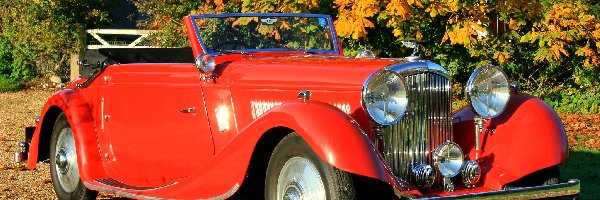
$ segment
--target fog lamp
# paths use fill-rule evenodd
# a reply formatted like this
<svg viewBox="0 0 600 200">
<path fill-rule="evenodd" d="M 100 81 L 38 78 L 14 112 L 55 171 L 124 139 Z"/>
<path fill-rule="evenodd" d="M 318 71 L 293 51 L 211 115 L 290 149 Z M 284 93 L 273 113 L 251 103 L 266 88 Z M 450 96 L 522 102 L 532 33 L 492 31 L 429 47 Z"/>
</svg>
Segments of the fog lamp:
<svg viewBox="0 0 600 200">
<path fill-rule="evenodd" d="M 435 180 L 435 176 L 436 176 L 434 169 L 429 165 L 425 164 L 419 164 L 412 169 L 413 177 L 415 185 L 416 185 L 423 188 L 430 188 L 433 184 Z"/>
<path fill-rule="evenodd" d="M 448 141 L 436 148 L 433 155 L 434 161 L 435 168 L 436 167 L 441 175 L 445 177 L 450 178 L 454 177 L 459 174 L 462 167 L 463 161 L 464 156 L 460 147 L 455 143 Z"/>
<path fill-rule="evenodd" d="M 480 179 L 481 175 L 481 169 L 479 165 L 476 161 L 472 160 L 467 160 L 464 164 L 462 171 L 462 180 L 466 187 L 471 187 L 477 183 Z"/>
</svg>

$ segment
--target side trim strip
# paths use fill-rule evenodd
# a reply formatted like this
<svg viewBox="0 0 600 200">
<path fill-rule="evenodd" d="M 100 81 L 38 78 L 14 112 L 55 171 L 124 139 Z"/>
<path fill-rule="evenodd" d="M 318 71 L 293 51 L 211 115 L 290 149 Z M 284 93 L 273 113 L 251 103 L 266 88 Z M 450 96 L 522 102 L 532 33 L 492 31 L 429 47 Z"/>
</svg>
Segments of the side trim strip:
<svg viewBox="0 0 600 200">
<path fill-rule="evenodd" d="M 103 191 L 110 193 L 111 193 L 124 196 L 131 198 L 138 199 L 147 199 L 158 200 L 162 198 L 160 198 L 150 197 L 142 195 L 133 194 L 116 190 L 102 187 L 97 186 L 87 183 L 84 182 L 84 185 L 89 188 L 94 190 Z"/>
<path fill-rule="evenodd" d="M 88 188 L 99 191 L 102 191 L 115 194 L 120 195 L 131 198 L 138 199 L 160 200 L 164 199 L 162 198 L 150 197 L 149 196 L 133 194 L 131 193 L 120 191 L 113 189 L 98 186 L 85 182 L 84 181 L 84 185 Z M 229 189 L 226 193 L 207 199 L 214 200 L 219 200 L 226 199 L 232 196 L 239 188 L 239 184 L 237 183 L 233 185 L 231 189 Z M 176 184 L 177 182 L 174 183 L 170 185 L 164 186 L 162 188 L 167 187 Z"/>
<path fill-rule="evenodd" d="M 219 200 L 226 199 L 232 196 L 239 188 L 239 184 L 237 182 L 230 190 L 223 194 L 215 197 L 209 198 L 209 200 Z"/>
</svg>

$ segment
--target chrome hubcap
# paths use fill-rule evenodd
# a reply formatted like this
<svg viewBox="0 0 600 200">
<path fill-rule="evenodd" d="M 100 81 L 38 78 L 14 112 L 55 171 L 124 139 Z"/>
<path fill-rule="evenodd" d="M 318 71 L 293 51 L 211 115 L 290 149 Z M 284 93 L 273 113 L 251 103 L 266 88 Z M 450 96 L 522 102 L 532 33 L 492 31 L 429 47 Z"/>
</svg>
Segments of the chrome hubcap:
<svg viewBox="0 0 600 200">
<path fill-rule="evenodd" d="M 76 188 L 80 180 L 77 162 L 77 157 L 75 149 L 75 144 L 71 129 L 68 127 L 61 130 L 58 137 L 56 145 L 56 151 L 54 156 L 55 160 L 55 168 L 57 171 L 56 176 L 57 174 L 58 181 L 63 190 L 67 192 L 73 192 Z"/>
<path fill-rule="evenodd" d="M 66 151 L 65 153 L 64 149 L 60 149 L 56 156 L 56 164 L 61 174 L 65 174 L 68 172 L 68 168 L 69 164 L 67 158 Z"/>
<path fill-rule="evenodd" d="M 326 193 L 323 181 L 315 165 L 307 159 L 302 157 L 293 157 L 285 163 L 278 177 L 277 188 L 277 199 L 291 200 L 312 199 L 326 199 Z"/>
<path fill-rule="evenodd" d="M 290 185 L 289 185 L 285 192 L 285 194 L 283 198 L 283 200 L 301 200 L 302 198 L 302 196 L 301 189 L 298 188 L 296 182 L 294 182 Z"/>
</svg>

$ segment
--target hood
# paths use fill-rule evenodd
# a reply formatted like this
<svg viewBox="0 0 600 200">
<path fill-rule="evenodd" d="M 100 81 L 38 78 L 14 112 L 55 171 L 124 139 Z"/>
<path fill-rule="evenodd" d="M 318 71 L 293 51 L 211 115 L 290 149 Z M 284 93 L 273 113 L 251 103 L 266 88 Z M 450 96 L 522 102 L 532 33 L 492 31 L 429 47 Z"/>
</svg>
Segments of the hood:
<svg viewBox="0 0 600 200">
<path fill-rule="evenodd" d="M 338 56 L 325 56 L 304 55 L 300 56 L 279 56 L 257 57 L 250 57 L 234 61 L 227 63 L 221 78 L 225 78 L 233 88 L 237 86 L 270 89 L 286 89 L 299 88 L 313 90 L 361 90 L 362 86 L 367 78 L 376 71 L 389 65 L 404 61 L 397 59 L 361 59 Z"/>
</svg>

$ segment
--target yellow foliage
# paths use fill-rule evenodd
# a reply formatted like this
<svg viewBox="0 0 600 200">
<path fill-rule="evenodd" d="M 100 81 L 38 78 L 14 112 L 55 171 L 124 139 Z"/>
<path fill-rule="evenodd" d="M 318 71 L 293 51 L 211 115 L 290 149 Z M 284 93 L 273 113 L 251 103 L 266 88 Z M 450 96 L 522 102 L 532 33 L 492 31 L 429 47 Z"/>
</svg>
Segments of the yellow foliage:
<svg viewBox="0 0 600 200">
<path fill-rule="evenodd" d="M 589 44 L 588 44 L 583 47 L 579 48 L 575 53 L 576 55 L 584 57 L 584 67 L 589 67 L 596 66 L 600 65 L 600 61 L 597 56 L 595 51 L 591 48 Z"/>
<path fill-rule="evenodd" d="M 366 36 L 367 32 L 366 28 L 374 27 L 374 25 L 368 18 L 373 16 L 379 12 L 380 5 L 378 0 L 335 0 L 334 2 L 339 10 L 338 19 L 335 23 L 336 31 L 337 29 L 339 35 L 343 37 L 350 37 L 354 39 L 358 39 Z"/>
<path fill-rule="evenodd" d="M 242 8 L 242 12 L 272 12 L 295 13 L 299 13 L 308 12 L 312 9 L 318 8 L 319 4 L 319 0 L 303 0 L 299 1 L 295 0 L 256 0 L 254 1 L 244 1 Z"/>
<path fill-rule="evenodd" d="M 366 28 L 373 27 L 375 25 L 363 16 L 357 15 L 355 11 L 349 10 L 343 10 L 339 13 L 339 17 L 335 24 L 336 29 L 338 34 L 343 37 L 350 37 L 354 39 L 358 39 L 364 37 L 367 33 Z"/>
<path fill-rule="evenodd" d="M 423 39 L 423 35 L 421 31 L 417 31 L 417 34 L 416 32 L 415 37 L 416 41 L 421 41 Z"/>
<path fill-rule="evenodd" d="M 406 23 L 424 22 L 431 20 L 435 21 L 441 19 L 445 20 L 446 29 L 440 42 L 463 46 L 468 49 L 472 56 L 487 56 L 487 59 L 493 59 L 502 64 L 510 61 L 511 41 L 525 42 L 537 46 L 534 57 L 535 62 L 555 62 L 569 57 L 573 52 L 569 51 L 574 44 L 587 40 L 590 45 L 577 49 L 576 55 L 586 58 L 584 66 L 598 65 L 597 51 L 600 47 L 600 23 L 596 23 L 596 18 L 588 12 L 589 8 L 580 1 L 551 0 L 552 5 L 546 5 L 536 1 L 506 0 L 491 1 L 483 0 L 462 1 L 457 0 L 333 0 L 333 6 L 338 11 L 337 18 L 334 24 L 339 36 L 354 39 L 361 39 L 366 37 L 370 28 L 375 28 L 375 22 L 388 26 L 392 30 L 391 34 L 399 38 L 412 38 L 418 41 L 423 40 L 425 31 L 421 25 L 414 25 L 407 29 Z M 220 13 L 226 5 L 232 2 L 242 5 L 242 12 L 308 12 L 319 7 L 320 0 L 234 0 L 230 1 L 222 0 L 209 0 L 195 12 L 202 13 Z M 280 24 L 281 28 L 285 29 L 288 24 Z M 269 33 L 275 37 L 277 33 Z"/>
<path fill-rule="evenodd" d="M 551 62 L 560 60 L 562 55 L 568 58 L 569 54 L 565 47 L 569 43 L 575 42 L 580 38 L 587 38 L 592 39 L 597 43 L 600 38 L 600 24 L 597 23 L 594 16 L 586 12 L 590 8 L 578 2 L 558 2 L 553 4 L 551 8 L 540 22 L 535 24 L 533 30 L 521 37 L 521 42 L 537 42 L 540 49 L 536 54 L 535 62 L 546 61 Z M 598 65 L 597 53 L 588 45 L 579 49 L 574 53 L 585 58 L 584 66 Z"/>
<path fill-rule="evenodd" d="M 494 59 L 499 60 L 497 61 L 501 64 L 504 64 L 508 62 L 511 57 L 509 53 L 505 52 L 495 52 L 493 56 Z"/>
</svg>

